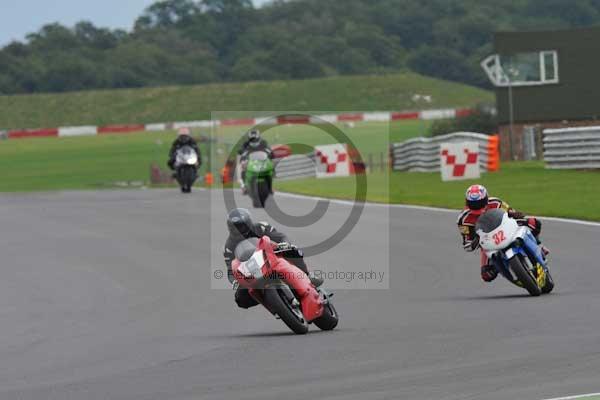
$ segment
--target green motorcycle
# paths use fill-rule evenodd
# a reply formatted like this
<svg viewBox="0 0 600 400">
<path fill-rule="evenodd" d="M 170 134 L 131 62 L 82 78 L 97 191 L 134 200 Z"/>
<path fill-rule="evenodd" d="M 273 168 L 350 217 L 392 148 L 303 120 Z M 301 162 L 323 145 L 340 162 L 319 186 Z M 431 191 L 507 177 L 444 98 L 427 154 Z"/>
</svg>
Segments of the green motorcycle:
<svg viewBox="0 0 600 400">
<path fill-rule="evenodd" d="M 245 170 L 244 184 L 248 194 L 251 198 L 255 208 L 263 208 L 268 197 L 272 192 L 272 186 L 274 171 L 274 165 L 267 152 L 261 151 L 255 151 L 247 155 L 247 162 Z"/>
</svg>

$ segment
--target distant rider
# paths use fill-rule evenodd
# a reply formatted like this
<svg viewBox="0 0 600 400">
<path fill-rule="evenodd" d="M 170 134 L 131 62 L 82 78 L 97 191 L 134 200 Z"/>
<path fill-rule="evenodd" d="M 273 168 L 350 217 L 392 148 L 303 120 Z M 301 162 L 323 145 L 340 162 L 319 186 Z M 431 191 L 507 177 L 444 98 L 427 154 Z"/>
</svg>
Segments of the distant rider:
<svg viewBox="0 0 600 400">
<path fill-rule="evenodd" d="M 289 240 L 285 234 L 276 230 L 273 226 L 265 222 L 254 223 L 248 210 L 242 208 L 238 208 L 233 210 L 228 214 L 227 223 L 229 234 L 224 247 L 224 258 L 228 271 L 228 278 L 230 282 L 235 284 L 232 269 L 232 262 L 235 258 L 234 252 L 237 245 L 244 240 L 252 237 L 257 238 L 264 236 L 268 236 L 272 242 L 277 243 L 280 249 L 286 249 L 284 258 L 300 269 L 308 275 L 308 269 L 303 257 L 302 251 L 296 247 L 289 244 Z M 235 300 L 238 306 L 242 308 L 249 308 L 258 304 L 255 299 L 250 296 L 247 289 L 238 286 L 235 293 Z M 323 283 L 322 279 L 315 277 L 311 277 L 311 282 L 317 287 Z"/>
<path fill-rule="evenodd" d="M 191 136 L 191 132 L 189 128 L 184 127 L 179 129 L 177 137 L 173 143 L 169 152 L 169 158 L 167 164 L 171 170 L 175 170 L 175 161 L 177 150 L 185 146 L 189 146 L 194 149 L 198 156 L 198 166 L 202 165 L 201 164 L 201 154 L 198 147 L 196 140 Z"/>
<path fill-rule="evenodd" d="M 273 157 L 272 149 L 271 149 L 266 140 L 262 139 L 260 131 L 257 129 L 251 129 L 247 134 L 247 138 L 245 142 L 241 146 L 238 151 L 238 153 L 240 156 L 240 161 L 243 163 L 247 158 L 250 153 L 257 151 L 263 151 L 268 154 L 269 158 Z M 246 169 L 244 166 L 241 171 L 241 180 L 240 184 L 243 192 L 246 193 L 245 183 Z"/>
<path fill-rule="evenodd" d="M 475 231 L 475 226 L 478 219 L 485 211 L 492 209 L 502 209 L 506 211 L 510 217 L 516 219 L 518 224 L 529 228 L 537 240 L 541 232 L 541 222 L 536 218 L 530 217 L 526 217 L 523 213 L 513 209 L 505 202 L 498 198 L 488 196 L 487 189 L 481 185 L 472 185 L 467 189 L 466 196 L 466 206 L 459 216 L 457 222 L 459 231 L 461 235 L 464 249 L 468 252 L 474 252 L 479 246 L 479 238 Z M 489 261 L 483 252 L 481 252 L 481 277 L 486 282 L 491 282 L 497 277 L 498 273 L 495 267 L 489 264 Z M 543 254 L 548 255 L 548 250 L 542 246 Z"/>
<path fill-rule="evenodd" d="M 260 131 L 257 129 L 252 129 L 247 133 L 247 137 L 246 139 L 238 151 L 238 154 L 243 157 L 249 153 L 256 151 L 265 151 L 272 158 L 272 151 L 268 144 L 266 140 L 262 139 Z"/>
</svg>

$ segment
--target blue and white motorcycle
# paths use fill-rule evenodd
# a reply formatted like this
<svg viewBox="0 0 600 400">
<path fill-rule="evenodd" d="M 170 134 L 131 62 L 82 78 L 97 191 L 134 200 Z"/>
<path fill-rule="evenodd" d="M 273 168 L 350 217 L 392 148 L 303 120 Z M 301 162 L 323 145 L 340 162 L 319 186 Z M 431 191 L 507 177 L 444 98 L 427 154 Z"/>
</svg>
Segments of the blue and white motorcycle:
<svg viewBox="0 0 600 400">
<path fill-rule="evenodd" d="M 509 217 L 503 209 L 494 209 L 485 212 L 478 220 L 475 229 L 479 237 L 481 248 L 500 274 L 512 283 L 527 290 L 531 296 L 537 296 L 551 292 L 554 287 L 554 282 L 547 265 L 547 261 L 544 256 L 540 245 L 528 227 L 519 225 L 515 219 Z"/>
</svg>

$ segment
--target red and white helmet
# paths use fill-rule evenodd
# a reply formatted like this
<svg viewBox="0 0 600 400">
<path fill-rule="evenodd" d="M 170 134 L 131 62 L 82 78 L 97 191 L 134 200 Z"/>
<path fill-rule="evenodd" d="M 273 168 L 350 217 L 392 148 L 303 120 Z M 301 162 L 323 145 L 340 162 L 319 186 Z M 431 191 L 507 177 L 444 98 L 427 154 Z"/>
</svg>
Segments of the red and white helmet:
<svg viewBox="0 0 600 400">
<path fill-rule="evenodd" d="M 489 199 L 487 190 L 484 186 L 480 185 L 472 185 L 467 189 L 466 194 L 466 206 L 471 210 L 475 211 L 484 209 L 488 204 Z"/>
</svg>

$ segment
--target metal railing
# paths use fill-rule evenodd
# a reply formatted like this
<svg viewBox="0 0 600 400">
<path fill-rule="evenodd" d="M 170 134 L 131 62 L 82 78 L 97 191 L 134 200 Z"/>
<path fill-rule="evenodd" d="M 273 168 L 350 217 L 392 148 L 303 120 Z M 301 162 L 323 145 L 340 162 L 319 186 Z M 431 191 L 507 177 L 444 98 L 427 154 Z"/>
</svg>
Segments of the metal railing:
<svg viewBox="0 0 600 400">
<path fill-rule="evenodd" d="M 275 161 L 275 175 L 277 179 L 284 180 L 296 179 L 312 177 L 316 177 L 316 171 L 315 167 L 314 154 L 311 153 L 307 154 L 291 155 Z"/>
<path fill-rule="evenodd" d="M 498 137 L 483 134 L 467 132 L 459 132 L 433 137 L 434 138 L 422 137 L 412 139 L 399 143 L 392 143 L 390 151 L 392 169 L 396 171 L 431 172 L 435 172 L 440 171 L 440 143 L 478 142 L 479 146 L 480 154 L 479 160 L 482 171 L 493 171 L 498 169 L 499 164 Z"/>
<path fill-rule="evenodd" d="M 593 126 L 591 127 L 548 129 L 543 130 L 544 160 L 546 163 L 546 168 L 553 169 L 600 169 L 600 126 Z"/>
</svg>

